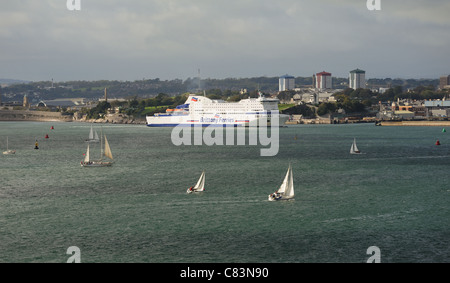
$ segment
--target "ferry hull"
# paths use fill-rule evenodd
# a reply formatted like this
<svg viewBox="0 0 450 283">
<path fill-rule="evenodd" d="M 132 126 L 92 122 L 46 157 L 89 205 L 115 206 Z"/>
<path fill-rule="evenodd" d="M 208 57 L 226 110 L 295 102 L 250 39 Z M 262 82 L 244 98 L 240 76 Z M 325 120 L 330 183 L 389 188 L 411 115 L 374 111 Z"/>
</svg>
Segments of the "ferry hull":
<svg viewBox="0 0 450 283">
<path fill-rule="evenodd" d="M 258 126 L 256 127 L 264 126 L 268 127 L 272 126 L 271 119 L 264 121 L 268 118 L 266 117 L 251 120 L 247 119 L 234 119 L 233 118 L 234 122 L 230 122 L 224 123 L 219 121 L 205 122 L 201 122 L 206 119 L 199 119 L 195 120 L 189 119 L 180 119 L 180 117 L 161 117 L 147 116 L 147 127 L 175 127 L 179 126 L 184 127 L 191 127 L 195 126 L 200 127 L 247 127 Z M 290 116 L 281 114 L 280 113 L 279 118 L 278 126 L 283 126 L 288 120 Z"/>
</svg>

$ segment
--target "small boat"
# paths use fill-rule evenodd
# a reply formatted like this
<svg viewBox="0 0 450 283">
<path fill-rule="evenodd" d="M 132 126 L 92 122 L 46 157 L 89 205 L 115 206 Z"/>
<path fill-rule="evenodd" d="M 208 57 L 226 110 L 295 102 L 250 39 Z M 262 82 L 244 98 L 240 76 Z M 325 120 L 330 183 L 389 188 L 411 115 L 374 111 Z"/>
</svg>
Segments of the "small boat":
<svg viewBox="0 0 450 283">
<path fill-rule="evenodd" d="M 289 164 L 289 167 L 286 174 L 284 179 L 283 182 L 278 190 L 268 196 L 268 200 L 271 201 L 285 200 L 289 200 L 294 198 L 294 191 L 293 176 L 291 164 Z"/>
<path fill-rule="evenodd" d="M 105 134 L 104 138 L 105 142 L 104 144 L 105 148 L 104 153 L 102 147 L 101 151 L 101 155 L 99 160 L 91 160 L 90 157 L 90 144 L 88 144 L 86 153 L 85 154 L 85 159 L 81 162 L 81 166 L 84 167 L 108 167 L 113 165 L 113 158 L 111 150 Z M 107 157 L 112 161 L 105 161 L 103 160 L 103 156 Z M 101 145 L 103 144 L 102 142 Z"/>
<path fill-rule="evenodd" d="M 92 125 L 91 126 L 90 132 L 88 137 L 89 138 L 84 141 L 88 142 L 98 142 L 100 141 L 99 137 L 97 133 L 97 131 L 94 131 Z"/>
<path fill-rule="evenodd" d="M 361 153 L 356 144 L 356 140 L 355 138 L 351 147 L 350 152 L 352 154 L 361 154 Z"/>
<path fill-rule="evenodd" d="M 190 194 L 191 193 L 202 192 L 206 189 L 204 188 L 205 182 L 205 171 L 203 171 L 195 186 L 191 187 L 187 189 L 186 193 Z"/>
<path fill-rule="evenodd" d="M 4 155 L 8 155 L 15 154 L 16 152 L 15 150 L 11 150 L 9 149 L 8 136 L 7 138 L 7 144 L 6 151 L 3 152 Z"/>
</svg>

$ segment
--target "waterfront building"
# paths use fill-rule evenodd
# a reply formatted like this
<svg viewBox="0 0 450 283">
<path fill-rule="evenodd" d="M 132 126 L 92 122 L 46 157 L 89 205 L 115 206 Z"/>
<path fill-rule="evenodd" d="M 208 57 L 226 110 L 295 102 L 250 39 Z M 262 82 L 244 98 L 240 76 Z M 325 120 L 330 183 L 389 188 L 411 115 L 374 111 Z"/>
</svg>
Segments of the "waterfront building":
<svg viewBox="0 0 450 283">
<path fill-rule="evenodd" d="M 425 101 L 426 115 L 426 117 L 449 117 L 450 115 L 450 100 L 446 100 L 445 98 L 441 100 L 429 100 Z"/>
<path fill-rule="evenodd" d="M 355 70 L 350 71 L 349 78 L 349 87 L 356 90 L 356 89 L 361 88 L 366 88 L 365 71 L 359 69 L 355 69 Z"/>
<path fill-rule="evenodd" d="M 295 78 L 292 76 L 288 75 L 284 75 L 279 78 L 279 90 L 280 92 L 284 91 L 293 90 L 295 89 Z"/>
<path fill-rule="evenodd" d="M 315 88 L 322 90 L 323 89 L 331 89 L 333 88 L 332 83 L 332 74 L 324 71 L 320 73 L 318 73 L 316 74 L 315 83 Z"/>
</svg>

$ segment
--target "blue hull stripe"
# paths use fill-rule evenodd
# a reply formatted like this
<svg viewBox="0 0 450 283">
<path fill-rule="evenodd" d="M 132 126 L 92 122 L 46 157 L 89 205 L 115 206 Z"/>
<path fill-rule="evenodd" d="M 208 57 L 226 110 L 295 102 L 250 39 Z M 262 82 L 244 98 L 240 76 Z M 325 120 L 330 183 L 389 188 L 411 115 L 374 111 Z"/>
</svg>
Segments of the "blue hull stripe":
<svg viewBox="0 0 450 283">
<path fill-rule="evenodd" d="M 211 126 L 216 127 L 226 127 L 226 126 L 230 127 L 234 127 L 245 126 L 244 124 L 147 124 L 148 127 L 175 127 L 179 126 L 184 127 L 192 127 L 196 126 L 205 127 Z"/>
</svg>

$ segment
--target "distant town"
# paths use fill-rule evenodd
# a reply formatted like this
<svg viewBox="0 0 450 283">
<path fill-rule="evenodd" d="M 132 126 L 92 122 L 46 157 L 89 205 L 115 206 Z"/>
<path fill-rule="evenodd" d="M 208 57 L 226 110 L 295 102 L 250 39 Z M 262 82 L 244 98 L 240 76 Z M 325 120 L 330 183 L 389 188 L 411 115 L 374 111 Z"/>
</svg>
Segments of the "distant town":
<svg viewBox="0 0 450 283">
<path fill-rule="evenodd" d="M 54 82 L 53 80 L 40 82 L 28 82 L 13 80 L 0 80 L 0 120 L 7 121 L 35 120 L 42 121 L 81 121 L 103 123 L 135 123 L 144 124 L 146 116 L 172 108 L 184 102 L 190 93 L 205 95 L 212 99 L 219 99 L 232 102 L 251 97 L 258 97 L 258 90 L 266 95 L 280 100 L 279 110 L 283 113 L 291 115 L 290 124 L 334 124 L 360 122 L 403 121 L 447 121 L 450 114 L 450 74 L 434 79 L 366 79 L 364 70 L 357 68 L 350 71 L 348 78 L 333 77 L 331 73 L 324 71 L 314 74 L 309 77 L 295 77 L 287 74 L 279 77 L 238 78 L 216 79 L 189 78 L 185 80 L 175 80 L 145 79 L 133 81 L 88 81 Z"/>
</svg>

